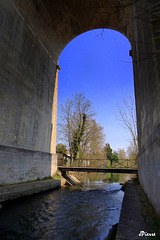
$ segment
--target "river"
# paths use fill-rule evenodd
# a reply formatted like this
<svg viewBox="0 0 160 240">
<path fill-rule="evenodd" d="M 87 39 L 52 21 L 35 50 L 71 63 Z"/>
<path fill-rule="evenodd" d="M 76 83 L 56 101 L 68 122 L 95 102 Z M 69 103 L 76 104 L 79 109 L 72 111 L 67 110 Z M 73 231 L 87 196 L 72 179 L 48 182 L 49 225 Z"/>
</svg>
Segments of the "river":
<svg viewBox="0 0 160 240">
<path fill-rule="evenodd" d="M 117 182 L 108 181 L 107 179 L 109 178 L 107 174 L 84 174 L 79 177 L 84 179 L 80 186 L 72 187 L 63 187 L 59 189 L 24 198 L 4 204 L 3 208 L 0 211 L 0 240 L 69 240 L 104 240 L 108 234 L 111 227 L 119 221 L 120 212 L 124 193 L 121 190 L 121 185 Z M 109 177 L 114 181 L 113 175 Z"/>
</svg>

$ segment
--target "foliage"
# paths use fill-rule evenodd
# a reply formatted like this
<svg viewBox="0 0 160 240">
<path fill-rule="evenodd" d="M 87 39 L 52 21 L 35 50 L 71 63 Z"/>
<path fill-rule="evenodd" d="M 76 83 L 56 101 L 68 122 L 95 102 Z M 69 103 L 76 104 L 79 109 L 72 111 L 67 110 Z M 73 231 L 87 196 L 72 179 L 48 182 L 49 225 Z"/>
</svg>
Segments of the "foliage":
<svg viewBox="0 0 160 240">
<path fill-rule="evenodd" d="M 118 162 L 118 156 L 117 152 L 113 151 L 115 152 L 113 152 L 112 148 L 111 148 L 109 143 L 106 143 L 106 144 L 103 150 L 104 150 L 105 156 L 110 162 L 112 167 L 113 160 L 115 162 Z"/>
<path fill-rule="evenodd" d="M 114 151 L 113 154 L 112 160 L 116 162 L 118 162 L 118 155 L 116 151 Z"/>
<path fill-rule="evenodd" d="M 57 143 L 56 150 L 56 151 L 63 154 L 67 154 L 67 149 L 65 145 L 61 143 L 59 143 L 58 145 Z"/>
<path fill-rule="evenodd" d="M 84 112 L 83 115 L 82 125 L 78 125 L 78 129 L 76 130 L 75 131 L 73 135 L 73 158 L 76 159 L 77 157 L 77 155 L 80 149 L 80 143 L 82 142 L 82 138 L 85 130 L 86 116 L 86 115 Z"/>
<path fill-rule="evenodd" d="M 112 150 L 109 143 L 106 143 L 105 148 L 104 146 L 104 151 L 106 156 L 108 160 L 111 160 L 113 156 Z"/>
</svg>

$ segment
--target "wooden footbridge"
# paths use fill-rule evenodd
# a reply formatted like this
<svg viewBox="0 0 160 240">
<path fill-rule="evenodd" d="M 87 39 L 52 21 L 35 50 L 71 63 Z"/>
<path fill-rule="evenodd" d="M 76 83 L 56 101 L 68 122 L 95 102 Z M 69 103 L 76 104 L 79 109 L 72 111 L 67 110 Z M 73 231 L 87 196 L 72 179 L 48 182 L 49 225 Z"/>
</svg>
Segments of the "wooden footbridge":
<svg viewBox="0 0 160 240">
<path fill-rule="evenodd" d="M 91 172 L 110 173 L 120 173 L 133 174 L 137 174 L 138 172 L 137 162 L 134 160 L 124 159 L 120 160 L 116 163 L 114 162 L 111 164 L 108 160 L 104 159 L 87 159 L 83 160 L 77 159 L 79 160 L 63 160 L 59 161 L 58 165 L 58 169 L 63 173 L 61 174 L 67 174 L 65 173 L 69 171 L 76 172 Z"/>
</svg>

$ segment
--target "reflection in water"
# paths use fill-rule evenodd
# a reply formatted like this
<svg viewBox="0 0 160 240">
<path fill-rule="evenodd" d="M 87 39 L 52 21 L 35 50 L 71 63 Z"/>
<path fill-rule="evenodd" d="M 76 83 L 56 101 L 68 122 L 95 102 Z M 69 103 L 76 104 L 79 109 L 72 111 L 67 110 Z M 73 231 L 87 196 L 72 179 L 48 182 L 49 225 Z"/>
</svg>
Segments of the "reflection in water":
<svg viewBox="0 0 160 240">
<path fill-rule="evenodd" d="M 76 172 L 72 172 L 71 174 L 73 175 L 82 182 L 85 183 L 87 182 L 102 181 L 106 183 L 110 183 L 117 182 L 124 183 L 130 179 L 135 177 L 135 175 L 133 174 L 125 174 L 109 173 L 104 173 L 106 174 L 100 173 L 89 173 L 83 172 L 85 173 L 79 172 L 80 173 Z"/>
<path fill-rule="evenodd" d="M 116 224 L 118 222 L 120 213 L 123 196 L 123 192 L 120 190 L 122 186 L 118 183 L 107 183 L 104 181 L 106 178 L 106 174 L 102 174 L 97 176 L 99 178 L 91 181 L 86 176 L 85 182 L 78 187 L 63 188 L 23 199 L 9 204 L 0 210 L 0 239 L 30 240 L 34 239 L 69 240 L 73 239 L 78 240 L 83 240 L 87 239 L 96 240 L 100 240 L 105 239 L 112 225 Z M 93 175 L 89 174 L 91 177 L 93 180 Z"/>
</svg>

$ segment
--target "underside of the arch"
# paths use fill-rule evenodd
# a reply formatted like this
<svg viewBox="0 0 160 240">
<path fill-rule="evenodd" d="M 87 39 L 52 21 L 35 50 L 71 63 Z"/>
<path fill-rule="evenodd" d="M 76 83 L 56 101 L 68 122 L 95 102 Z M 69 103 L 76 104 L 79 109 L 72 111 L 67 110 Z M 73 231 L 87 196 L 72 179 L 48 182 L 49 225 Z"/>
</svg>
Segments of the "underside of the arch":
<svg viewBox="0 0 160 240">
<path fill-rule="evenodd" d="M 48 176 L 54 173 L 56 169 L 55 140 L 56 114 L 55 103 L 56 99 L 55 95 L 56 85 L 56 67 L 59 56 L 61 52 L 64 48 L 73 38 L 86 31 L 97 28 L 108 28 L 116 30 L 124 34 L 129 40 L 132 46 L 132 53 L 134 73 L 138 128 L 139 146 L 139 178 L 140 182 L 159 215 L 160 215 L 160 202 L 159 198 L 160 194 L 160 58 L 158 57 L 160 50 L 160 33 L 159 29 L 160 25 L 160 7 L 157 1 L 149 0 L 64 0 L 55 1 L 49 0 L 0 0 L 0 81 L 1 85 L 0 100 L 0 108 L 1 112 L 0 127 L 0 184 L 4 184 L 27 181 Z"/>
</svg>

